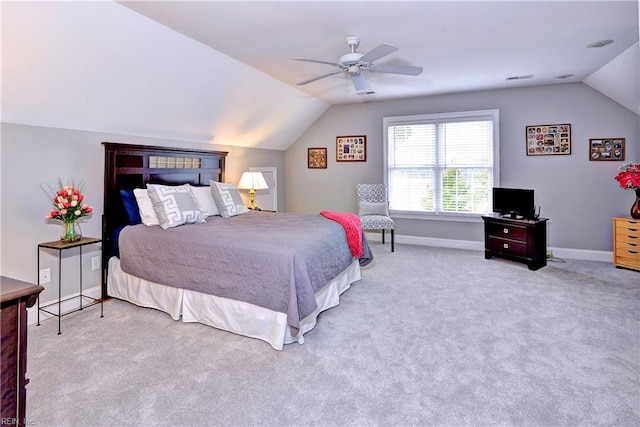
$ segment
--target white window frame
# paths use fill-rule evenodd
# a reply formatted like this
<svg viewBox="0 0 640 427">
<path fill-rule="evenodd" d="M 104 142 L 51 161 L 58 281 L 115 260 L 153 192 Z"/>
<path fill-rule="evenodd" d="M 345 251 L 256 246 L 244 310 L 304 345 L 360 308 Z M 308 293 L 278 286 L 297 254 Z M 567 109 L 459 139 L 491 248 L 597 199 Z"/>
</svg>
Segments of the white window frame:
<svg viewBox="0 0 640 427">
<path fill-rule="evenodd" d="M 383 117 L 383 168 L 384 182 L 389 189 L 388 176 L 389 169 L 388 158 L 388 130 L 389 126 L 408 124 L 419 124 L 422 122 L 431 122 L 443 120 L 462 119 L 460 121 L 476 119 L 480 117 L 491 117 L 493 121 L 493 149 L 492 182 L 490 186 L 496 187 L 500 187 L 500 162 L 499 113 L 499 109 L 491 109 L 487 110 L 482 110 L 444 113 L 403 116 Z M 391 210 L 390 213 L 393 217 L 413 219 L 476 222 L 482 222 L 479 213 L 426 212 L 417 212 L 411 211 Z M 439 193 L 436 197 L 442 197 Z"/>
</svg>

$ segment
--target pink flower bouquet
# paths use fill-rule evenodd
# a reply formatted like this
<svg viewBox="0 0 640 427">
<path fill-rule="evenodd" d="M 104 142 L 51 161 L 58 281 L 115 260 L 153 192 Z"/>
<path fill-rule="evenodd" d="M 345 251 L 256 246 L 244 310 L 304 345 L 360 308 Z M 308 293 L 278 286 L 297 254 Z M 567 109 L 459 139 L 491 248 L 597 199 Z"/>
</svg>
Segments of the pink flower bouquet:
<svg viewBox="0 0 640 427">
<path fill-rule="evenodd" d="M 637 190 L 640 189 L 640 164 L 626 163 L 621 166 L 618 173 L 615 177 L 615 180 L 617 180 L 621 188 L 628 189 L 633 189 Z"/>
<path fill-rule="evenodd" d="M 74 182 L 70 185 L 63 185 L 62 181 L 58 179 L 58 184 L 57 191 L 53 186 L 48 186 L 49 196 L 54 209 L 46 214 L 46 219 L 57 219 L 67 223 L 72 223 L 80 218 L 91 214 L 93 209 L 90 205 L 83 203 L 84 199 L 82 192 L 82 183 L 77 186 Z"/>
</svg>

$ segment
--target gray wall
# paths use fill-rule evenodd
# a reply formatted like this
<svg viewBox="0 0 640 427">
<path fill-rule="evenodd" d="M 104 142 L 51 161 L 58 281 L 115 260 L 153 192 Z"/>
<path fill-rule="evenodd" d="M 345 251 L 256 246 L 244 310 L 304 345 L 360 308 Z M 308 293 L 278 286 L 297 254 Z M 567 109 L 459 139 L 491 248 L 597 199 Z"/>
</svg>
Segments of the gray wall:
<svg viewBox="0 0 640 427">
<path fill-rule="evenodd" d="M 33 282 L 37 282 L 37 243 L 59 239 L 60 221 L 45 220 L 45 214 L 52 209 L 40 186 L 48 183 L 55 184 L 58 178 L 86 179 L 85 193 L 87 202 L 95 208 L 93 215 L 81 220 L 83 235 L 100 237 L 103 196 L 103 167 L 104 152 L 101 142 L 105 141 L 228 151 L 226 182 L 237 182 L 242 172 L 253 166 L 277 167 L 281 177 L 285 177 L 285 156 L 283 151 L 234 147 L 217 145 L 187 144 L 172 140 L 165 140 L 91 132 L 27 126 L 3 123 L 1 131 L 1 191 L 0 224 L 1 232 L 0 271 L 2 275 Z M 78 250 L 73 249 L 63 252 L 63 296 L 77 292 L 78 262 Z M 52 285 L 46 285 L 41 297 L 43 302 L 57 298 L 57 251 L 50 254 L 42 251 L 41 268 L 52 267 Z M 99 255 L 96 248 L 88 247 L 83 250 L 84 285 L 87 289 L 100 283 L 99 271 L 92 272 L 90 258 Z M 287 183 L 281 178 L 278 206 L 283 207 Z"/>
<path fill-rule="evenodd" d="M 285 152 L 214 145 L 205 147 L 228 152 L 227 181 L 237 182 L 242 172 L 252 166 L 277 167 L 279 172 L 278 209 L 291 212 L 317 213 L 323 209 L 355 212 L 355 184 L 361 182 L 382 182 L 382 117 L 387 116 L 499 108 L 501 123 L 501 185 L 534 188 L 544 216 L 549 217 L 549 246 L 599 251 L 612 251 L 612 216 L 627 216 L 633 200 L 633 192 L 619 189 L 613 179 L 620 162 L 589 162 L 588 139 L 599 137 L 625 137 L 627 141 L 627 161 L 640 160 L 640 120 L 638 116 L 583 84 L 563 84 L 551 86 L 482 92 L 337 106 L 332 107 Z M 0 226 L 0 274 L 28 281 L 37 281 L 37 243 L 58 239 L 59 224 L 46 222 L 44 216 L 50 207 L 40 188 L 41 184 L 69 177 L 87 179 L 86 196 L 95 209 L 95 214 L 81 224 L 85 235 L 100 236 L 103 175 L 103 141 L 200 148 L 206 146 L 175 141 L 83 131 L 64 130 L 2 123 L 0 158 L 1 171 Z M 524 126 L 545 123 L 570 123 L 572 127 L 572 155 L 528 157 L 525 152 Z M 482 222 L 458 222 L 398 219 L 397 224 L 398 235 L 448 239 L 482 241 Z M 336 163 L 335 158 L 335 136 L 365 133 L 368 137 L 367 163 Z M 307 169 L 307 147 L 328 147 L 328 169 Z M 87 250 L 84 255 L 85 287 L 99 284 L 99 274 L 90 271 L 90 259 L 98 253 Z M 77 257 L 69 250 L 63 266 L 74 282 Z M 57 277 L 57 265 L 54 257 L 45 255 L 42 267 L 51 267 L 53 278 Z M 56 297 L 50 285 L 43 295 L 43 302 Z M 64 295 L 78 291 L 74 286 L 63 289 Z"/>
<path fill-rule="evenodd" d="M 541 216 L 550 218 L 548 229 L 548 245 L 554 247 L 601 251 L 612 251 L 612 216 L 628 216 L 634 197 L 633 191 L 619 189 L 614 177 L 621 162 L 589 162 L 588 144 L 589 138 L 626 137 L 626 161 L 640 161 L 639 135 L 640 117 L 582 83 L 575 83 L 417 98 L 350 105 L 333 106 L 286 151 L 287 179 L 286 211 L 316 213 L 324 209 L 356 212 L 355 183 L 383 182 L 382 119 L 386 116 L 449 112 L 498 108 L 500 112 L 501 185 L 507 187 L 533 188 L 536 193 L 536 203 L 542 206 Z M 473 241 L 483 241 L 482 221 L 458 222 L 434 220 L 396 219 L 397 235 Z M 527 157 L 525 149 L 525 125 L 568 123 L 572 125 L 572 155 Z M 335 136 L 367 134 L 367 163 L 336 163 L 335 158 Z M 307 169 L 306 157 L 307 147 L 328 147 L 328 169 Z"/>
</svg>

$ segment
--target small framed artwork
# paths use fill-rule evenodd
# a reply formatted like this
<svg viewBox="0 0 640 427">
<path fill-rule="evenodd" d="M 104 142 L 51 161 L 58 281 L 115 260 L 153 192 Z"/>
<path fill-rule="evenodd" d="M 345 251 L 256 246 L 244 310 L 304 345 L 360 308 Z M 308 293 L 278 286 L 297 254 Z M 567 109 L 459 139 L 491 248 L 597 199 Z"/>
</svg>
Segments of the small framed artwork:
<svg viewBox="0 0 640 427">
<path fill-rule="evenodd" d="M 366 162 L 366 135 L 352 135 L 350 136 L 338 136 L 336 139 L 336 162 Z"/>
<path fill-rule="evenodd" d="M 546 155 L 567 155 L 571 154 L 571 128 L 570 124 L 552 124 L 550 125 L 544 125 L 526 126 L 526 139 L 527 155 L 531 156 Z"/>
<path fill-rule="evenodd" d="M 316 168 L 323 169 L 327 168 L 327 148 L 321 148 L 315 147 L 317 148 L 308 148 L 308 168 Z"/>
<path fill-rule="evenodd" d="M 625 138 L 601 138 L 597 139 L 589 139 L 589 160 L 594 161 L 621 161 L 625 160 Z"/>
</svg>

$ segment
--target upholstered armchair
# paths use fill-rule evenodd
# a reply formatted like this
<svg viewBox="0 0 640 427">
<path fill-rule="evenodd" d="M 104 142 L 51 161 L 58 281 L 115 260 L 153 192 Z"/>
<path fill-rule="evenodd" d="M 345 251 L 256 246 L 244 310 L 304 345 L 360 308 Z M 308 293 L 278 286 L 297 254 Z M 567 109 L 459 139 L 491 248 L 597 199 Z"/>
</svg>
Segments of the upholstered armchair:
<svg viewBox="0 0 640 427">
<path fill-rule="evenodd" d="M 389 216 L 387 190 L 385 184 L 357 184 L 356 187 L 358 210 L 358 214 L 361 220 L 363 230 L 382 230 L 382 243 L 385 244 L 385 230 L 390 230 L 391 236 L 391 251 L 394 252 L 394 220 Z"/>
</svg>

